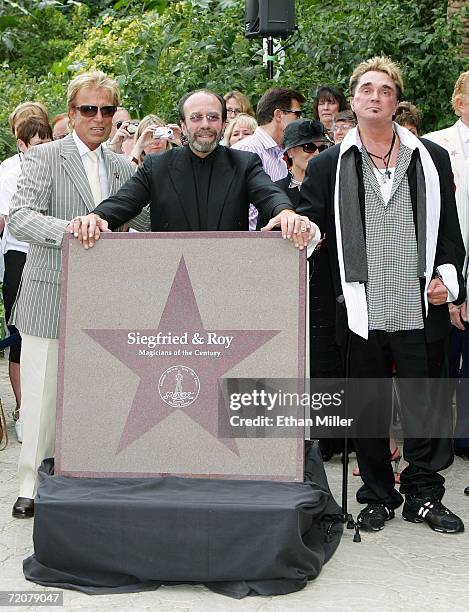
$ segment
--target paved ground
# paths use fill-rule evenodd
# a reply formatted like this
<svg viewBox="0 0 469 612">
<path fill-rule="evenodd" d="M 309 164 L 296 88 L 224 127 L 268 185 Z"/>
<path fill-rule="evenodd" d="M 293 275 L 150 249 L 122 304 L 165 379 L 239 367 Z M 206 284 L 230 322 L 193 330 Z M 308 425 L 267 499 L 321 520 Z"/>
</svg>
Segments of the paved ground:
<svg viewBox="0 0 469 612">
<path fill-rule="evenodd" d="M 434 533 L 426 526 L 406 523 L 398 516 L 386 526 L 385 530 L 377 534 L 363 534 L 362 543 L 352 543 L 352 531 L 346 531 L 338 551 L 316 580 L 312 582 L 302 592 L 273 598 L 257 597 L 237 601 L 212 593 L 203 587 L 186 586 L 164 587 L 157 591 L 130 595 L 90 596 L 70 591 L 64 591 L 64 610 L 155 610 L 159 612 L 219 612 L 231 611 L 288 612 L 325 611 L 376 612 L 421 612 L 461 612 L 469 610 L 469 497 L 463 496 L 463 487 L 469 484 L 469 463 L 457 458 L 453 467 L 446 472 L 447 488 L 446 503 L 465 520 L 468 532 L 456 535 L 445 535 Z M 16 484 L 16 465 L 20 447 L 16 440 L 9 418 L 11 439 L 8 449 L 0 453 L 0 591 L 47 590 L 24 580 L 21 561 L 32 553 L 32 520 L 16 520 L 11 517 L 11 507 L 17 495 Z M 0 358 L 0 397 L 9 416 L 14 406 L 7 376 L 7 363 Z M 336 495 L 340 495 L 341 467 L 338 458 L 326 464 L 331 486 Z M 360 479 L 352 478 L 350 489 L 350 509 L 357 513 L 358 505 L 352 500 Z M 14 610 L 40 610 L 44 608 L 13 607 Z"/>
</svg>

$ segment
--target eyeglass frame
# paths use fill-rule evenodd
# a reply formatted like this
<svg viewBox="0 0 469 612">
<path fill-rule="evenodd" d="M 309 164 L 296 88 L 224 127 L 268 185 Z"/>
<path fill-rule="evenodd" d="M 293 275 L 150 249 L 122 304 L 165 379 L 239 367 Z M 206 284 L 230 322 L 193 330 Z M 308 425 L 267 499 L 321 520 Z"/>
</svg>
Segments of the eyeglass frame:
<svg viewBox="0 0 469 612">
<path fill-rule="evenodd" d="M 90 118 L 95 117 L 98 113 L 98 109 L 103 118 L 112 118 L 117 110 L 117 106 L 109 105 L 104 105 L 100 107 L 96 105 L 83 104 L 78 106 L 76 105 L 72 107 L 79 112 L 83 117 Z M 104 112 L 102 111 L 105 109 L 109 109 Z M 88 111 L 82 110 L 84 109 L 88 109 Z"/>
<path fill-rule="evenodd" d="M 280 109 L 282 113 L 286 114 L 291 113 L 295 114 L 296 118 L 296 119 L 300 119 L 302 115 L 302 111 L 297 109 Z"/>
<path fill-rule="evenodd" d="M 193 113 L 189 116 L 189 120 L 194 123 L 200 123 L 205 117 L 209 123 L 223 122 L 222 116 L 217 113 Z"/>
<path fill-rule="evenodd" d="M 345 129 L 349 130 L 354 128 L 358 124 L 355 124 L 348 122 L 339 121 L 338 123 L 333 125 L 332 130 L 332 132 L 336 132 L 340 129 Z"/>
</svg>

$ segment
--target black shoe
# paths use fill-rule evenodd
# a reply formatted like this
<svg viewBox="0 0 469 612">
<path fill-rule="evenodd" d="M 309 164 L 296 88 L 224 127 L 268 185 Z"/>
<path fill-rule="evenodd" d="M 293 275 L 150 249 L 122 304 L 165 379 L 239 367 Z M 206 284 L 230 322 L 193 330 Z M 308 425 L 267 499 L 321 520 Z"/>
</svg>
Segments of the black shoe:
<svg viewBox="0 0 469 612">
<path fill-rule="evenodd" d="M 464 525 L 461 519 L 444 506 L 438 498 L 425 498 L 408 495 L 407 494 L 402 512 L 402 516 L 404 520 L 415 523 L 425 522 L 430 526 L 432 530 L 443 533 L 458 533 L 464 531 Z"/>
<path fill-rule="evenodd" d="M 19 497 L 16 501 L 13 507 L 12 512 L 12 516 L 16 518 L 30 518 L 34 516 L 34 500 L 29 498 Z"/>
<path fill-rule="evenodd" d="M 469 496 L 469 486 L 464 489 L 464 494 Z"/>
<path fill-rule="evenodd" d="M 368 504 L 359 514 L 357 518 L 357 522 L 362 530 L 373 532 L 383 530 L 385 521 L 393 519 L 395 515 L 394 510 L 383 504 Z"/>
</svg>

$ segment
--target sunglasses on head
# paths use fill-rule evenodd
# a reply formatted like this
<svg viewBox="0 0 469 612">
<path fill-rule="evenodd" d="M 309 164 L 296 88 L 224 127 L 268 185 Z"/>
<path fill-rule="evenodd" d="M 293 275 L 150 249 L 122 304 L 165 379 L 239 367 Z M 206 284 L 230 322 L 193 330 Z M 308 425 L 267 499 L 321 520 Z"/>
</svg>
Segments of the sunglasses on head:
<svg viewBox="0 0 469 612">
<path fill-rule="evenodd" d="M 115 113 L 118 107 L 114 106 L 103 106 L 99 107 L 95 105 L 81 105 L 79 106 L 75 106 L 75 109 L 79 111 L 82 116 L 87 117 L 93 117 L 97 115 L 99 109 L 100 113 L 101 111 L 101 116 L 104 118 L 112 117 Z"/>
<path fill-rule="evenodd" d="M 302 145 L 302 147 L 303 151 L 307 153 L 314 153 L 317 151 L 320 153 L 328 149 L 330 145 L 326 143 L 319 145 L 319 146 L 314 143 L 306 143 Z"/>
</svg>

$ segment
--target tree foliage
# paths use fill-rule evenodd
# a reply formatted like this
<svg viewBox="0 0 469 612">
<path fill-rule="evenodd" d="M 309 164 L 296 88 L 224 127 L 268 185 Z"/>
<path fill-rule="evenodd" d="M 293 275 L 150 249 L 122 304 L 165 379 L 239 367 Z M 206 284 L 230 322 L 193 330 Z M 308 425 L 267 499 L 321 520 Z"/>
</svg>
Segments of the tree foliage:
<svg viewBox="0 0 469 612">
<path fill-rule="evenodd" d="M 374 55 L 388 54 L 402 66 L 406 86 L 404 97 L 416 103 L 424 113 L 424 130 L 437 129 L 455 121 L 449 101 L 456 77 L 469 63 L 461 57 L 461 19 L 447 20 L 445 0 L 363 0 L 355 4 L 347 0 L 296 0 L 298 31 L 284 43 L 283 60 L 276 63 L 274 83 L 268 81 L 263 61 L 262 40 L 247 40 L 244 36 L 244 0 L 85 0 L 81 2 L 66 0 L 42 3 L 24 0 L 18 3 L 26 12 L 8 11 L 5 1 L 0 6 L 0 34 L 7 32 L 15 44 L 9 50 L 0 45 L 0 59 L 4 68 L 0 85 L 0 123 L 4 124 L 9 111 L 20 101 L 33 98 L 46 102 L 53 113 L 64 109 L 66 82 L 78 72 L 94 68 L 102 69 L 118 79 L 123 93 L 123 102 L 138 118 L 153 111 L 169 120 L 174 120 L 178 98 L 189 90 L 206 86 L 221 93 L 233 89 L 243 90 L 255 104 L 264 90 L 273 85 L 292 86 L 303 92 L 310 102 L 319 83 L 339 84 L 346 92 L 350 73 L 358 62 Z M 6 153 L 7 130 L 0 128 L 0 153 Z M 14 17 L 16 25 L 2 25 L 2 17 Z"/>
</svg>

